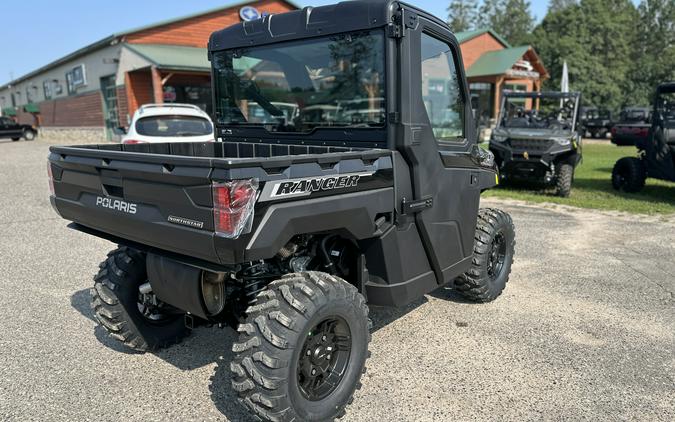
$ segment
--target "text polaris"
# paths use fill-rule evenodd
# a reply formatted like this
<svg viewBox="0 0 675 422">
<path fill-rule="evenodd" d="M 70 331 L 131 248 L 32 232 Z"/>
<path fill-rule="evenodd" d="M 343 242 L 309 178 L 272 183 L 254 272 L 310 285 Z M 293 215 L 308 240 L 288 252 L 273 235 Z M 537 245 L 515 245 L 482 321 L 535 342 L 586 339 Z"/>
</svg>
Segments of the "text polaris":
<svg viewBox="0 0 675 422">
<path fill-rule="evenodd" d="M 130 214 L 136 214 L 137 210 L 137 204 L 131 203 L 121 200 L 109 198 L 101 197 L 100 196 L 96 198 L 96 206 L 110 209 L 123 212 Z"/>
</svg>

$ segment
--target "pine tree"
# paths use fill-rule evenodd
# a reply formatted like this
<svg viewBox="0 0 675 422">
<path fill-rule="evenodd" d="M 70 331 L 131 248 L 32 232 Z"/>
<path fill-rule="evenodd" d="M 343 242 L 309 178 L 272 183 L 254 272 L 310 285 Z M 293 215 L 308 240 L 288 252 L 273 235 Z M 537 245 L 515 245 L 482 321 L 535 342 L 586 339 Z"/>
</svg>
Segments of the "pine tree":
<svg viewBox="0 0 675 422">
<path fill-rule="evenodd" d="M 636 104 L 648 105 L 652 101 L 656 86 L 660 83 L 675 80 L 675 3 L 671 0 L 643 0 L 638 8 L 639 17 L 635 24 L 636 40 L 633 50 L 633 64 L 630 76 L 630 90 L 635 94 L 633 100 Z"/>
<path fill-rule="evenodd" d="M 549 12 L 534 32 L 534 46 L 552 78 L 546 83 L 548 89 L 559 90 L 563 60 L 568 62 L 571 89 L 582 92 L 584 104 L 608 108 L 615 111 L 624 106 L 633 102 L 631 70 L 634 65 L 635 23 L 638 19 L 637 10 L 630 0 L 582 0 L 578 5 L 572 5 L 562 11 Z"/>
<path fill-rule="evenodd" d="M 548 13 L 555 13 L 566 9 L 569 7 L 577 4 L 577 0 L 550 0 L 548 8 Z"/>
<path fill-rule="evenodd" d="M 478 7 L 476 0 L 453 0 L 448 7 L 448 24 L 453 31 L 456 32 L 466 31 L 475 28 Z"/>
<path fill-rule="evenodd" d="M 510 43 L 514 45 L 520 45 L 529 43 L 534 21 L 530 9 L 530 2 L 526 0 L 485 0 L 480 9 L 479 23 L 481 27 L 489 27 L 502 36 Z"/>
</svg>

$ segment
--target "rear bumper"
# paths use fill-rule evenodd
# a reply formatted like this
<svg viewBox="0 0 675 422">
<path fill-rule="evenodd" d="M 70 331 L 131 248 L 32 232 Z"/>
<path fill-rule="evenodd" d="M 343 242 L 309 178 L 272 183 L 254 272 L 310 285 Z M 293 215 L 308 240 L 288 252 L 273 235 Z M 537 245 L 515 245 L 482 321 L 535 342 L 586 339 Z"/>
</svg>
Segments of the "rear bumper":
<svg viewBox="0 0 675 422">
<path fill-rule="evenodd" d="M 54 208 L 61 217 L 67 220 L 74 221 L 81 225 L 112 236 L 158 249 L 189 256 L 214 263 L 222 263 L 214 250 L 214 236 L 212 232 L 174 225 L 158 218 L 148 219 L 146 215 L 143 218 L 123 215 L 116 211 L 96 210 L 81 202 L 52 196 L 50 200 Z"/>
</svg>

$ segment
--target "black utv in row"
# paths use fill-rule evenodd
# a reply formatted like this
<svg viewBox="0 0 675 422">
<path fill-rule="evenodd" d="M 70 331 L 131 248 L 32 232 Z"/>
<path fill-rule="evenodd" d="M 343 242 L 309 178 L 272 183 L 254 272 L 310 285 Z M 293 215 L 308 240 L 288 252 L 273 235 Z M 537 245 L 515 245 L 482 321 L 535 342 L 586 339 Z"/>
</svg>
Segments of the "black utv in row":
<svg viewBox="0 0 675 422">
<path fill-rule="evenodd" d="M 612 115 L 611 111 L 605 109 L 594 107 L 585 107 L 581 109 L 579 119 L 582 136 L 589 136 L 592 138 L 606 139 L 607 135 L 611 130 L 613 126 Z"/>
<path fill-rule="evenodd" d="M 493 153 L 502 178 L 506 181 L 513 180 L 526 180 L 546 186 L 553 185 L 557 196 L 566 197 L 570 195 L 575 169 L 582 159 L 581 148 L 581 137 L 578 130 L 578 113 L 580 98 L 580 93 L 540 92 L 525 92 L 503 91 L 502 105 L 497 125 L 491 136 L 490 149 Z"/>
<path fill-rule="evenodd" d="M 337 5 L 305 9 L 238 24 L 212 34 L 208 43 L 218 143 L 197 144 L 92 145 L 77 147 L 52 147 L 49 162 L 52 206 L 74 229 L 120 244 L 104 261 L 94 279 L 91 305 L 98 322 L 116 339 L 135 350 L 154 350 L 181 341 L 197 321 L 217 323 L 235 319 L 240 338 L 233 346 L 232 385 L 241 401 L 258 419 L 269 421 L 326 421 L 341 416 L 359 386 L 369 352 L 370 325 L 368 305 L 402 306 L 446 284 L 471 300 L 485 303 L 498 297 L 507 284 L 514 252 L 515 232 L 511 217 L 497 209 L 479 209 L 480 193 L 498 184 L 498 175 L 491 153 L 478 147 L 460 46 L 444 21 L 407 4 L 389 0 L 343 2 Z M 278 104 L 291 104 L 299 109 L 295 119 L 286 119 Z M 350 113 L 331 112 L 351 101 L 360 105 Z"/>
<path fill-rule="evenodd" d="M 638 138 L 636 144 L 639 152 L 638 157 L 626 157 L 618 160 L 614 167 L 612 175 L 612 184 L 615 189 L 630 192 L 639 192 L 643 188 L 648 177 L 675 182 L 675 82 L 660 84 L 657 88 L 647 136 Z"/>
</svg>

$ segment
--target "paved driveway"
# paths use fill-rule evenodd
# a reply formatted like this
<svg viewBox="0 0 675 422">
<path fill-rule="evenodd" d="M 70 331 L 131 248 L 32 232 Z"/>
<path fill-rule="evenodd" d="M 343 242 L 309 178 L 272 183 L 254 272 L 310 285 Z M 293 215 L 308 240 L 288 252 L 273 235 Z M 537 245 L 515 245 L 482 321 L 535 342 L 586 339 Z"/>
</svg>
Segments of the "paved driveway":
<svg viewBox="0 0 675 422">
<path fill-rule="evenodd" d="M 496 420 L 675 420 L 675 224 L 656 218 L 639 218 L 501 202 L 489 202 L 512 212 L 517 228 L 517 259 L 506 293 L 494 303 L 481 306 L 464 302 L 449 289 L 442 289 L 403 309 L 372 309 L 375 326 L 369 370 L 345 421 Z M 47 142 L 15 143 L 0 141 L 0 372 L 0 420 L 196 420 L 248 421 L 229 387 L 229 358 L 234 334 L 230 329 L 198 328 L 185 343 L 157 354 L 138 354 L 127 352 L 95 325 L 90 314 L 88 289 L 99 262 L 114 245 L 68 230 L 48 205 L 46 171 Z"/>
</svg>

